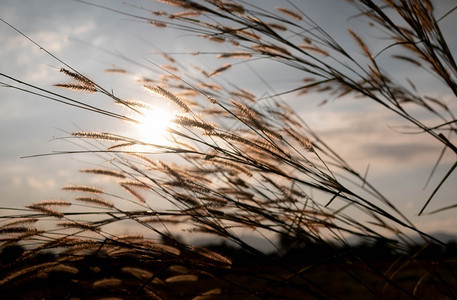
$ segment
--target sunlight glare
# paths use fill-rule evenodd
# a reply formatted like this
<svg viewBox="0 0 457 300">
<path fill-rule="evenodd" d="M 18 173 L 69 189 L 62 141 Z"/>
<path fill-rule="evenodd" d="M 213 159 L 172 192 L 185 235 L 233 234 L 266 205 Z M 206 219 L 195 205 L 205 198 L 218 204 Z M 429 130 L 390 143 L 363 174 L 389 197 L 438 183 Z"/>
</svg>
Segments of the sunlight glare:
<svg viewBox="0 0 457 300">
<path fill-rule="evenodd" d="M 138 118 L 139 124 L 137 124 L 138 134 L 139 132 L 139 138 L 142 142 L 154 144 L 159 145 L 166 145 L 168 141 L 167 137 L 169 134 L 167 128 L 173 128 L 175 124 L 172 122 L 175 116 L 176 115 L 169 110 L 167 110 L 160 108 L 155 108 L 151 109 L 142 111 L 143 115 Z"/>
</svg>

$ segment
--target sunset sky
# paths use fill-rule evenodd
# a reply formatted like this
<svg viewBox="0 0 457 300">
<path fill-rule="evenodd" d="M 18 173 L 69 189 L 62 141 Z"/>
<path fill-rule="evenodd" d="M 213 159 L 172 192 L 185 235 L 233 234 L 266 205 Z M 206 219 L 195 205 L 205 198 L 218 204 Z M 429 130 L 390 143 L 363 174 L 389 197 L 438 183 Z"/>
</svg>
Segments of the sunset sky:
<svg viewBox="0 0 457 300">
<path fill-rule="evenodd" d="M 157 28 L 143 21 L 75 1 L 34 0 L 1 0 L 0 5 L 0 17 L 18 29 L 68 64 L 118 95 L 132 98 L 145 99 L 149 95 L 135 84 L 135 75 L 157 76 L 160 71 L 148 62 L 163 63 L 163 58 L 157 52 L 177 53 L 199 51 L 207 44 L 185 32 Z M 433 139 L 424 135 L 408 135 L 401 133 L 407 123 L 383 108 L 364 99 L 347 99 L 334 100 L 322 106 L 317 105 L 324 99 L 314 96 L 300 96 L 292 94 L 284 98 L 322 138 L 362 174 L 369 164 L 368 179 L 421 229 L 428 232 L 440 231 L 457 233 L 457 209 L 429 216 L 416 216 L 435 186 L 455 160 L 455 155 L 447 153 L 428 188 L 423 187 L 442 149 Z M 21 157 L 79 148 L 69 140 L 59 139 L 75 131 L 129 130 L 127 125 L 119 125 L 118 121 L 9 88 L 0 87 L 0 167 L 0 207 L 21 207 L 32 202 L 69 196 L 60 191 L 61 186 L 84 182 L 77 170 L 89 166 L 92 158 L 82 155 L 59 155 L 29 158 Z M 36 86 L 61 92 L 52 84 L 68 81 L 59 71 L 61 64 L 11 28 L 0 22 L 0 72 Z M 366 30 L 359 21 L 349 18 L 357 12 L 344 1 L 308 1 L 304 6 L 309 15 L 343 44 L 351 43 L 346 27 L 359 31 Z M 282 91 L 296 85 L 304 75 L 297 79 L 294 72 L 281 68 L 268 73 L 268 66 L 259 61 L 237 66 L 224 75 L 260 97 L 270 90 L 252 73 L 253 68 L 264 74 L 276 91 Z M 421 92 L 444 100 L 450 107 L 457 108 L 455 97 L 441 85 L 406 65 L 394 65 L 386 60 L 386 68 L 398 74 L 400 81 L 411 71 Z M 453 173 L 426 211 L 430 211 L 457 203 L 457 174 Z M 457 53 L 456 11 L 441 22 L 451 50 Z M 88 0 L 90 2 L 133 13 L 148 16 L 145 12 L 117 1 Z M 205 70 L 214 67 L 206 56 L 174 55 L 185 64 L 200 64 Z M 440 16 L 455 5 L 455 0 L 438 1 L 436 16 Z M 161 7 L 153 1 L 134 1 L 135 5 L 153 10 Z M 126 69 L 130 72 L 128 77 L 103 71 L 113 67 Z M 105 106 L 106 97 L 90 96 L 94 104 Z M 68 94 L 75 98 L 89 97 L 83 93 L 73 92 Z M 0 82 L 12 84 L 11 80 L 0 76 Z M 274 2 L 268 1 L 267 7 L 274 8 Z M 370 44 L 375 49 L 380 48 L 375 44 Z"/>
</svg>

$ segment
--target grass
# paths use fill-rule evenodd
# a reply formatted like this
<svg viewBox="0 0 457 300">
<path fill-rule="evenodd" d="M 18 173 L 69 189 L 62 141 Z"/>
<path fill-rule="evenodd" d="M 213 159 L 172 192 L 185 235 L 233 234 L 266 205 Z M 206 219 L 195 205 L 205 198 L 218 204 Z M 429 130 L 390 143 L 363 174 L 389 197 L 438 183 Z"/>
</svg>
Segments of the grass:
<svg viewBox="0 0 457 300">
<path fill-rule="evenodd" d="M 77 286 L 92 290 L 107 289 L 112 297 L 121 289 L 129 297 L 216 299 L 240 297 L 265 298 L 344 298 L 363 293 L 372 298 L 398 297 L 421 298 L 436 293 L 451 298 L 455 295 L 455 269 L 452 261 L 436 258 L 431 262 L 418 258 L 423 248 L 412 254 L 407 250 L 416 245 L 411 234 L 419 235 L 425 243 L 440 242 L 419 229 L 392 203 L 309 127 L 307 123 L 280 97 L 287 94 L 317 93 L 323 97 L 361 97 L 402 118 L 418 133 L 429 136 L 446 151 L 457 153 L 454 141 L 456 118 L 444 102 L 418 92 L 412 81 L 402 86 L 378 64 L 378 55 L 401 47 L 408 55 L 393 55 L 392 59 L 410 63 L 423 69 L 444 84 L 450 93 L 457 96 L 457 67 L 429 2 L 412 0 L 386 1 L 382 5 L 372 1 L 355 1 L 360 13 L 357 17 L 374 26 L 388 42 L 381 52 L 373 53 L 365 41 L 352 29 L 348 33 L 365 57 L 360 58 L 344 48 L 293 2 L 270 11 L 242 1 L 197 1 L 165 0 L 160 2 L 174 6 L 169 12 L 138 9 L 138 15 L 115 11 L 156 27 L 181 29 L 218 44 L 229 44 L 230 51 L 215 53 L 220 60 L 230 59 L 232 63 L 222 63 L 197 75 L 175 60 L 172 53 L 163 53 L 169 64 L 165 66 L 150 65 L 166 75 L 156 79 L 142 78 L 138 86 L 170 102 L 178 111 L 168 130 L 168 142 L 152 142 L 114 132 L 76 132 L 68 139 L 76 139 L 84 150 L 64 152 L 60 154 L 84 153 L 100 157 L 106 162 L 104 166 L 80 170 L 90 175 L 114 179 L 113 192 L 95 186 L 71 185 L 62 188 L 75 196 L 73 201 L 43 201 L 31 204 L 17 214 L 5 217 L 0 230 L 4 247 L 17 244 L 24 245 L 26 249 L 15 262 L 6 266 L 7 271 L 0 282 L 9 290 L 30 282 L 47 282 L 53 272 L 75 275 L 65 292 L 78 293 Z M 61 72 L 69 83 L 55 83 L 56 90 L 38 87 L 3 73 L 4 86 L 135 124 L 151 109 L 150 103 L 120 98 L 15 29 L 62 65 Z M 221 84 L 214 77 L 221 78 L 239 63 L 262 59 L 272 65 L 280 64 L 302 73 L 305 80 L 295 88 L 260 98 L 244 88 Z M 179 238 L 178 230 L 185 230 L 186 234 L 203 234 L 228 240 L 253 256 L 251 264 L 238 262 L 233 255 L 191 245 Z M 347 236 L 357 236 L 368 242 L 382 242 L 386 248 L 398 253 L 394 261 L 380 263 L 376 267 L 359 253 L 350 249 Z M 277 256 L 268 256 L 250 245 L 240 234 L 247 229 L 268 240 L 276 238 L 289 242 L 277 248 Z M 304 256 L 310 254 L 304 245 L 316 245 L 326 255 L 314 261 L 289 261 L 287 252 L 295 249 Z M 113 102 L 113 109 L 103 109 L 90 104 L 89 94 L 101 93 Z M 91 264 L 133 271 L 123 275 L 107 272 L 95 280 Z M 139 233 L 121 237 L 112 227 L 134 223 Z M 439 189 L 456 167 L 457 161 L 417 213 L 423 214 Z M 59 93 L 58 88 L 89 93 L 82 101 Z M 418 108 L 433 116 L 435 126 L 421 118 Z M 50 259 L 40 262 L 39 254 L 51 250 L 57 253 Z M 173 209 L 158 209 L 157 201 L 166 201 Z M 112 68 L 107 71 L 123 76 L 129 72 Z"/>
</svg>

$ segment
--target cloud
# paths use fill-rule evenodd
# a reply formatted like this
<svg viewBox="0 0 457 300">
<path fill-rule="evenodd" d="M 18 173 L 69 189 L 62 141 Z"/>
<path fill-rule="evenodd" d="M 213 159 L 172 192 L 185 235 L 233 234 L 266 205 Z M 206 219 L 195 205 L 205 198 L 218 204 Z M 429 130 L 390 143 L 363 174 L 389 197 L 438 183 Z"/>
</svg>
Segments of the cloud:
<svg viewBox="0 0 457 300">
<path fill-rule="evenodd" d="M 69 37 L 74 36 L 82 37 L 89 33 L 96 28 L 94 21 L 88 21 L 84 24 L 74 25 L 75 24 L 60 25 L 48 30 L 41 30 L 34 32 L 26 33 L 31 39 L 53 54 L 58 55 L 67 50 L 69 45 Z M 46 55 L 42 50 L 22 36 L 16 35 L 8 39 L 5 44 L 8 45 L 0 54 L 10 57 L 15 57 L 15 64 L 18 66 L 26 66 L 42 60 L 41 55 Z"/>
<path fill-rule="evenodd" d="M 414 142 L 408 143 L 397 143 L 391 144 L 363 145 L 361 151 L 363 151 L 367 158 L 374 158 L 378 160 L 386 161 L 392 163 L 417 163 L 425 158 L 429 158 L 437 155 L 437 148 L 433 145 Z"/>
<path fill-rule="evenodd" d="M 70 48 L 70 37 L 77 36 L 83 39 L 94 34 L 99 34 L 94 16 L 85 14 L 81 9 L 63 13 L 60 9 L 69 8 L 62 5 L 56 5 L 49 3 L 45 5 L 27 1 L 29 7 L 22 3 L 15 2 L 3 4 L 2 11 L 12 11 L 11 15 L 2 16 L 9 23 L 48 51 L 60 58 L 63 54 L 78 55 L 76 49 Z M 39 80 L 43 81 L 49 74 L 52 69 L 48 64 L 59 65 L 57 61 L 53 59 L 41 49 L 19 33 L 5 24 L 0 24 L 0 33 L 2 36 L 3 45 L 0 49 L 0 58 L 2 61 L 2 72 L 29 82 L 35 83 Z"/>
<path fill-rule="evenodd" d="M 26 181 L 28 188 L 42 192 L 42 191 L 51 190 L 55 189 L 56 185 L 56 181 L 52 178 L 42 178 L 37 176 L 31 177 L 33 176 L 28 176 L 25 181 Z"/>
<path fill-rule="evenodd" d="M 95 22 L 91 20 L 87 20 L 82 24 L 65 24 L 69 22 L 62 22 L 62 20 L 54 20 L 55 27 L 49 30 L 41 30 L 32 34 L 31 35 L 32 39 L 39 41 L 40 44 L 45 46 L 47 50 L 53 53 L 60 53 L 68 44 L 69 40 L 68 38 L 72 36 L 77 36 L 81 37 L 86 35 L 92 31 L 96 28 Z"/>
<path fill-rule="evenodd" d="M 352 110 L 331 107 L 304 113 L 304 118 L 323 140 L 352 165 L 359 169 L 364 169 L 369 163 L 383 172 L 390 172 L 399 168 L 413 168 L 433 165 L 438 157 L 442 146 L 433 138 L 426 134 L 406 134 L 402 126 L 411 125 L 387 110 L 381 110 L 375 106 L 364 109 L 356 108 Z M 444 161 L 449 161 L 450 157 L 446 156 Z"/>
</svg>

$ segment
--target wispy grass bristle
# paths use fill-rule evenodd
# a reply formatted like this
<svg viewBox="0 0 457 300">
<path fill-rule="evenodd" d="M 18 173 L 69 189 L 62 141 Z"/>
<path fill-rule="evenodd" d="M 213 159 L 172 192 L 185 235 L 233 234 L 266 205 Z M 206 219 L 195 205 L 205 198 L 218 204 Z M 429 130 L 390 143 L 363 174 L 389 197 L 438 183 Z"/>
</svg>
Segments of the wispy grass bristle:
<svg viewBox="0 0 457 300">
<path fill-rule="evenodd" d="M 20 219 L 13 220 L 2 225 L 2 227 L 7 227 L 20 225 L 24 224 L 35 223 L 39 221 L 39 219 L 37 218 L 18 218 Z"/>
<path fill-rule="evenodd" d="M 255 33 L 254 31 L 250 30 L 237 30 L 237 33 L 241 36 L 246 37 L 255 41 L 260 41 L 261 39 L 261 35 Z M 238 46 L 237 44 L 236 46 Z"/>
<path fill-rule="evenodd" d="M 117 278 L 109 278 L 107 279 L 103 279 L 96 281 L 92 284 L 92 288 L 97 289 L 103 289 L 120 287 L 122 283 L 122 280 Z"/>
<path fill-rule="evenodd" d="M 134 196 L 135 200 L 136 199 L 141 203 L 146 203 L 146 201 L 144 197 L 138 192 L 132 188 L 132 185 L 124 183 L 120 183 L 120 186 L 133 196 Z"/>
<path fill-rule="evenodd" d="M 152 107 L 152 106 L 146 103 L 141 101 L 131 100 L 127 100 L 123 99 L 125 100 L 115 100 L 115 103 L 118 104 L 131 107 L 140 108 L 150 110 L 154 109 Z"/>
<path fill-rule="evenodd" d="M 164 280 L 168 283 L 173 283 L 190 282 L 194 282 L 198 281 L 198 276 L 191 274 L 188 274 L 184 275 L 177 275 L 169 277 L 166 279 Z"/>
<path fill-rule="evenodd" d="M 122 181 L 118 183 L 123 186 L 123 185 L 132 187 L 144 189 L 146 190 L 151 189 L 151 186 L 148 184 L 144 182 L 138 181 Z"/>
<path fill-rule="evenodd" d="M 233 66 L 230 64 L 226 64 L 222 66 L 209 73 L 208 73 L 207 77 L 212 77 L 217 75 L 231 68 Z"/>
<path fill-rule="evenodd" d="M 86 92 L 91 93 L 97 92 L 97 88 L 85 85 L 79 84 L 54 84 L 54 86 L 61 88 L 69 89 L 71 90 L 82 91 Z"/>
<path fill-rule="evenodd" d="M 60 207 L 66 206 L 70 206 L 71 204 L 71 202 L 63 200 L 47 200 L 43 201 L 37 202 L 32 205 L 36 206 L 40 206 L 42 207 L 51 206 L 62 206 Z"/>
<path fill-rule="evenodd" d="M 178 225 L 183 223 L 185 219 L 189 219 L 187 218 L 175 218 L 168 217 L 170 218 L 163 217 L 159 217 L 155 216 L 157 217 L 152 217 L 142 218 L 141 221 L 145 223 L 160 224 L 167 224 Z"/>
<path fill-rule="evenodd" d="M 176 72 L 179 70 L 177 67 L 170 65 L 161 65 L 160 67 L 163 69 L 171 71 Z"/>
<path fill-rule="evenodd" d="M 260 124 L 262 123 L 259 113 L 244 104 L 232 99 L 231 102 L 236 108 L 240 113 L 246 117 L 255 124 L 257 128 L 264 127 Z"/>
<path fill-rule="evenodd" d="M 296 141 L 306 150 L 312 152 L 314 151 L 312 142 L 307 138 L 299 135 L 298 133 L 288 128 L 284 128 L 284 131 Z"/>
<path fill-rule="evenodd" d="M 126 154 L 128 155 L 137 158 L 138 158 L 146 162 L 151 166 L 156 166 L 156 161 L 155 161 L 151 159 L 145 155 L 133 152 L 130 152 Z"/>
<path fill-rule="evenodd" d="M 70 274 L 75 275 L 79 273 L 79 271 L 77 268 L 64 264 L 57 264 L 59 265 L 52 266 L 46 269 L 45 272 L 48 273 L 57 272 L 62 273 L 66 273 Z"/>
<path fill-rule="evenodd" d="M 189 269 L 187 267 L 180 265 L 172 265 L 168 267 L 168 270 L 174 273 L 183 274 L 185 274 L 189 273 Z"/>
<path fill-rule="evenodd" d="M 117 68 L 108 68 L 110 69 L 105 69 L 105 72 L 108 73 L 116 73 L 123 74 L 127 73 L 127 71 L 123 69 Z"/>
<path fill-rule="evenodd" d="M 217 99 L 216 98 L 211 96 L 207 96 L 206 99 L 212 104 L 213 104 L 217 103 Z"/>
<path fill-rule="evenodd" d="M 229 161 L 218 159 L 211 159 L 208 161 L 214 164 L 226 167 L 234 171 L 243 173 L 248 176 L 251 177 L 253 176 L 252 172 L 247 168 L 240 164 L 232 163 Z"/>
<path fill-rule="evenodd" d="M 219 91 L 223 90 L 222 86 L 218 85 L 219 84 L 203 83 L 199 83 L 198 86 L 203 88 L 207 88 L 215 91 Z"/>
<path fill-rule="evenodd" d="M 397 59 L 405 61 L 415 65 L 416 66 L 420 67 L 422 64 L 418 61 L 410 57 L 401 55 L 392 55 L 392 57 Z"/>
<path fill-rule="evenodd" d="M 114 204 L 106 200 L 100 198 L 90 197 L 76 197 L 75 200 L 88 203 L 95 204 L 104 207 L 110 208 L 114 208 Z"/>
<path fill-rule="evenodd" d="M 35 265 L 21 269 L 13 273 L 8 275 L 0 281 L 0 286 L 5 284 L 17 278 L 28 274 L 33 273 L 36 271 L 42 271 L 47 269 L 59 263 L 55 262 L 47 262 L 45 263 L 39 263 Z"/>
<path fill-rule="evenodd" d="M 325 57 L 328 57 L 330 54 L 326 51 L 320 48 L 314 46 L 304 45 L 299 45 L 298 47 L 304 50 L 314 52 L 321 55 Z"/>
<path fill-rule="evenodd" d="M 375 61 L 374 60 L 373 56 L 368 47 L 365 43 L 353 30 L 349 29 L 348 30 L 348 31 L 363 51 L 365 55 L 373 61 Z"/>
<path fill-rule="evenodd" d="M 191 3 L 193 2 L 189 3 L 187 1 L 177 0 L 156 0 L 159 2 L 165 3 L 170 5 L 180 7 L 186 9 L 196 9 L 199 7 L 193 7 L 195 6 Z"/>
<path fill-rule="evenodd" d="M 106 149 L 109 150 L 114 150 L 118 148 L 120 148 L 129 147 L 135 145 L 135 143 L 133 142 L 124 142 L 126 143 L 122 143 L 111 146 Z"/>
<path fill-rule="evenodd" d="M 212 251 L 208 249 L 202 248 L 201 248 L 196 249 L 196 250 L 198 254 L 203 256 L 213 261 L 226 265 L 226 267 L 230 267 L 232 265 L 232 261 L 228 258 L 216 252 Z"/>
<path fill-rule="evenodd" d="M 217 3 L 220 7 L 222 9 L 227 11 L 231 13 L 237 13 L 244 14 L 245 12 L 245 8 L 241 4 L 233 2 L 223 1 L 219 1 L 221 2 Z"/>
<path fill-rule="evenodd" d="M 191 127 L 203 129 L 205 131 L 212 131 L 215 129 L 213 125 L 194 119 L 189 118 L 184 116 L 178 116 L 172 121 L 175 123 L 185 127 Z"/>
<path fill-rule="evenodd" d="M 125 174 L 122 173 L 118 171 L 109 170 L 105 169 L 83 169 L 79 172 L 86 173 L 101 175 L 108 176 L 120 178 L 126 178 Z"/>
<path fill-rule="evenodd" d="M 218 55 L 217 58 L 250 58 L 252 57 L 252 53 L 248 52 L 243 52 L 240 51 L 236 52 L 231 52 L 223 53 Z"/>
<path fill-rule="evenodd" d="M 250 47 L 252 48 L 252 49 L 263 54 L 270 56 L 289 56 L 291 55 L 290 51 L 283 47 L 277 45 L 269 44 L 257 44 Z"/>
<path fill-rule="evenodd" d="M 195 207 L 200 205 L 200 203 L 193 197 L 185 194 L 179 193 L 174 193 L 173 195 L 174 199 L 178 200 L 180 202 L 185 204 L 189 206 L 193 206 Z"/>
<path fill-rule="evenodd" d="M 154 27 L 162 28 L 166 28 L 167 26 L 167 24 L 163 22 L 155 21 L 149 21 L 149 24 L 156 26 Z"/>
<path fill-rule="evenodd" d="M 143 85 L 146 89 L 151 91 L 164 97 L 172 101 L 186 113 L 191 111 L 189 107 L 180 99 L 175 95 L 170 92 L 159 86 Z"/>
<path fill-rule="evenodd" d="M 75 132 L 71 134 L 76 137 L 86 138 L 102 140 L 113 141 L 119 141 L 122 139 L 118 137 L 108 133 L 96 132 Z"/>
<path fill-rule="evenodd" d="M 71 77 L 77 81 L 88 87 L 93 88 L 95 89 L 95 85 L 93 81 L 82 75 L 68 70 L 63 68 L 61 68 L 60 71 L 61 72 Z"/>
<path fill-rule="evenodd" d="M 66 222 L 61 222 L 57 224 L 57 226 L 67 228 L 79 229 L 93 231 L 100 231 L 100 227 L 99 229 L 96 225 L 85 222 L 75 221 L 64 221 Z"/>
<path fill-rule="evenodd" d="M 89 186 L 77 185 L 69 185 L 71 186 L 66 186 L 61 189 L 67 191 L 79 192 L 83 192 L 99 194 L 103 194 L 104 192 L 102 189 L 94 187 Z"/>
<path fill-rule="evenodd" d="M 63 237 L 65 238 L 55 240 L 44 246 L 51 246 L 51 243 L 53 243 L 58 246 L 72 246 L 91 245 L 98 245 L 97 241 L 89 239 L 85 239 L 74 237 Z"/>
<path fill-rule="evenodd" d="M 186 18 L 197 17 L 201 15 L 201 13 L 197 11 L 180 11 L 182 12 L 175 13 L 174 12 L 173 17 L 178 18 Z"/>
<path fill-rule="evenodd" d="M 275 7 L 276 10 L 280 12 L 297 20 L 300 21 L 302 20 L 302 16 L 299 14 L 288 9 L 281 7 Z"/>
<path fill-rule="evenodd" d="M 140 234 L 128 234 L 126 235 L 120 235 L 113 237 L 113 240 L 118 241 L 140 241 L 144 240 L 144 235 Z"/>
<path fill-rule="evenodd" d="M 267 23 L 267 25 L 271 28 L 281 31 L 287 31 L 287 27 L 284 25 L 276 23 Z"/>
<path fill-rule="evenodd" d="M 44 206 L 38 205 L 32 205 L 34 204 L 26 206 L 26 207 L 31 209 L 45 214 L 51 216 L 59 218 L 63 218 L 65 215 L 65 214 L 61 212 L 54 209 L 49 208 Z"/>
<path fill-rule="evenodd" d="M 174 247 L 168 245 L 151 242 L 146 242 L 148 243 L 145 243 L 148 248 L 154 251 L 157 251 L 162 252 L 167 254 L 171 254 L 177 256 L 179 256 L 181 253 L 182 252 L 178 249 Z"/>
<path fill-rule="evenodd" d="M 226 39 L 222 37 L 216 36 L 211 36 L 203 35 L 205 36 L 201 36 L 211 41 L 218 43 L 225 43 Z"/>
<path fill-rule="evenodd" d="M 0 227 L 0 234 L 20 233 L 26 233 L 31 231 L 35 231 L 37 229 L 26 227 L 12 226 L 9 226 L 5 227 Z"/>
</svg>

